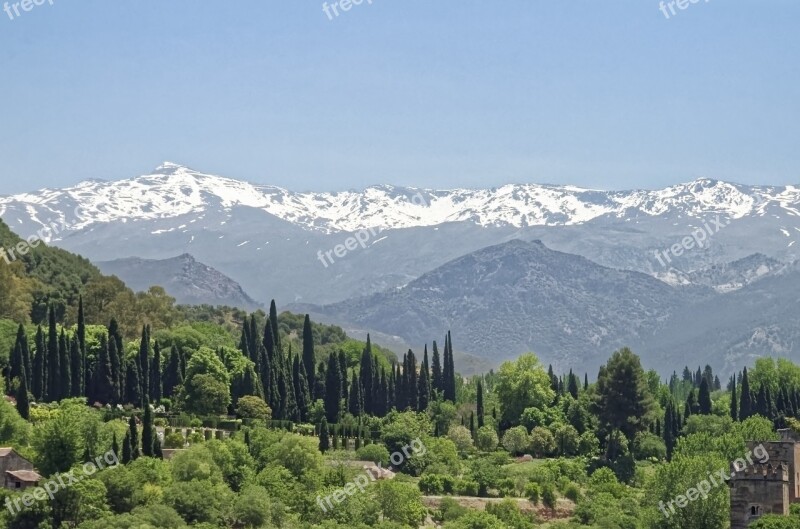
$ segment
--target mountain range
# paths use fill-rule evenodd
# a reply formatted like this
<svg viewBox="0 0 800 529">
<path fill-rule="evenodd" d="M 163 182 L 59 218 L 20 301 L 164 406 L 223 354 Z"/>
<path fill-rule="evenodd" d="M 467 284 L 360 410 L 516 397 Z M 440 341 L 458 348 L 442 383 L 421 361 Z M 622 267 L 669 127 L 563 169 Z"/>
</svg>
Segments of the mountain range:
<svg viewBox="0 0 800 529">
<path fill-rule="evenodd" d="M 658 190 L 604 191 L 554 185 L 523 184 L 487 189 L 433 190 L 382 185 L 354 191 L 298 192 L 199 172 L 179 164 L 165 163 L 150 174 L 119 181 L 88 180 L 71 187 L 0 197 L 0 217 L 25 238 L 56 220 L 69 228 L 57 234 L 53 243 L 106 266 L 117 266 L 129 276 L 138 268 L 182 254 L 241 285 L 235 303 L 246 303 L 247 292 L 258 304 L 275 298 L 341 324 L 350 331 L 381 333 L 396 340 L 396 347 L 419 346 L 418 340 L 445 326 L 462 336 L 461 350 L 495 361 L 532 348 L 548 361 L 571 364 L 607 356 L 610 349 L 626 344 L 638 347 L 644 354 L 666 357 L 687 346 L 681 338 L 692 335 L 697 350 L 686 357 L 708 356 L 717 364 L 756 354 L 795 354 L 793 323 L 788 315 L 773 312 L 778 305 L 789 311 L 797 252 L 796 238 L 800 235 L 800 186 L 747 186 L 704 178 Z M 145 284 L 148 278 L 167 283 L 169 274 L 139 273 Z M 761 313 L 738 314 L 736 303 L 763 309 Z M 731 314 L 724 322 L 714 314 Z"/>
</svg>

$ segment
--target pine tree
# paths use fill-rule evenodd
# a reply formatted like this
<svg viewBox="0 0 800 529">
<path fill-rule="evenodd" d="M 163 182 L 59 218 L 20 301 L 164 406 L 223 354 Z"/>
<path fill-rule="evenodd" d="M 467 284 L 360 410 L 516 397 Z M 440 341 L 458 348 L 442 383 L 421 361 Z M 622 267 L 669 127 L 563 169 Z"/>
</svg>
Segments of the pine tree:
<svg viewBox="0 0 800 529">
<path fill-rule="evenodd" d="M 139 438 L 137 424 L 134 416 L 131 416 L 129 420 L 129 436 L 131 448 L 131 458 L 134 460 L 139 457 Z"/>
<path fill-rule="evenodd" d="M 145 398 L 144 401 L 144 412 L 142 428 L 142 452 L 144 456 L 151 457 L 154 455 L 153 448 L 154 441 L 158 438 L 154 435 L 153 426 L 152 413 L 150 408 L 149 399 Z"/>
<path fill-rule="evenodd" d="M 329 426 L 327 419 L 323 417 L 322 422 L 320 426 L 319 439 L 319 450 L 323 453 L 327 452 L 330 447 Z"/>
<path fill-rule="evenodd" d="M 313 334 L 310 318 L 308 314 L 305 315 L 302 338 L 303 351 L 302 349 L 302 361 L 307 378 L 309 388 L 313 388 L 315 384 L 316 363 Z"/>
<path fill-rule="evenodd" d="M 28 392 L 27 378 L 23 372 L 20 378 L 20 384 L 16 396 L 16 408 L 22 418 L 29 421 L 30 415 L 30 406 Z"/>
<path fill-rule="evenodd" d="M 477 409 L 478 427 L 481 428 L 484 426 L 484 417 L 485 413 L 484 409 L 483 386 L 482 380 L 478 380 L 477 385 Z"/>
<path fill-rule="evenodd" d="M 326 390 L 325 407 L 327 420 L 331 423 L 337 423 L 341 412 L 341 397 L 342 377 L 340 372 L 339 363 L 335 354 L 331 353 L 329 357 L 326 375 Z"/>
<path fill-rule="evenodd" d="M 740 420 L 744 421 L 749 418 L 754 414 L 752 399 L 752 395 L 749 383 L 747 368 L 745 367 L 742 374 L 740 403 L 739 408 Z"/>
</svg>

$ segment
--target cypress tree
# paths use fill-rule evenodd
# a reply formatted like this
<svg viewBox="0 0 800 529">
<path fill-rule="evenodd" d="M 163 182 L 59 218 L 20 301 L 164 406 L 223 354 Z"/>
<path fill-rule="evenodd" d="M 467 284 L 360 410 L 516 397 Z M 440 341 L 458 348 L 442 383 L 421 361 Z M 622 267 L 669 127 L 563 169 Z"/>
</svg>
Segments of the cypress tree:
<svg viewBox="0 0 800 529">
<path fill-rule="evenodd" d="M 131 448 L 131 458 L 134 460 L 139 457 L 139 438 L 137 424 L 134 416 L 131 416 L 129 420 L 129 436 Z"/>
<path fill-rule="evenodd" d="M 116 456 L 114 457 L 119 457 L 120 455 L 120 449 L 117 438 L 116 433 L 117 432 L 113 432 L 112 435 L 112 448 L 111 446 L 112 453 Z"/>
<path fill-rule="evenodd" d="M 72 396 L 71 391 L 71 385 L 72 381 L 71 376 L 71 362 L 70 351 L 64 329 L 62 327 L 59 340 L 59 363 L 61 367 L 61 371 L 58 376 L 59 382 L 59 399 L 68 398 Z"/>
<path fill-rule="evenodd" d="M 163 460 L 163 453 L 161 443 L 157 435 L 153 437 L 153 442 L 152 449 L 153 453 L 152 457 Z"/>
<path fill-rule="evenodd" d="M 355 417 L 360 417 L 363 412 L 363 400 L 361 392 L 361 387 L 358 378 L 353 370 L 351 385 L 349 395 L 348 411 Z"/>
<path fill-rule="evenodd" d="M 127 431 L 125 435 L 123 443 L 122 456 L 122 463 L 128 465 L 133 459 L 133 451 L 130 434 L 130 431 Z"/>
<path fill-rule="evenodd" d="M 126 402 L 135 406 L 140 406 L 142 400 L 140 379 L 138 367 L 138 363 L 134 361 L 127 362 L 126 377 Z"/>
<path fill-rule="evenodd" d="M 153 448 L 154 441 L 157 440 L 157 436 L 154 436 L 152 414 L 150 407 L 149 400 L 145 396 L 144 405 L 144 412 L 142 428 L 142 452 L 144 456 L 151 457 L 154 455 Z"/>
<path fill-rule="evenodd" d="M 745 367 L 742 374 L 740 403 L 739 408 L 740 419 L 743 421 L 750 417 L 754 414 L 752 399 L 752 395 L 749 383 L 747 368 Z"/>
<path fill-rule="evenodd" d="M 71 385 L 71 392 L 72 396 L 77 397 L 83 395 L 84 384 L 82 379 L 83 375 L 83 360 L 78 336 L 73 334 L 70 345 L 70 363 Z"/>
<path fill-rule="evenodd" d="M 423 411 L 427 410 L 431 397 L 431 392 L 430 375 L 428 367 L 428 357 L 427 346 L 425 346 L 422 365 L 421 366 L 418 379 L 418 391 L 417 398 L 419 411 Z"/>
<path fill-rule="evenodd" d="M 360 362 L 360 381 L 364 405 L 364 411 L 365 413 L 374 415 L 374 406 L 376 398 L 374 385 L 375 371 L 374 360 L 371 348 L 371 339 L 368 333 L 365 349 L 363 350 Z"/>
<path fill-rule="evenodd" d="M 158 341 L 156 341 L 154 345 L 153 352 L 154 352 L 150 369 L 150 399 L 156 404 L 160 403 L 163 395 L 162 377 L 161 370 L 161 355 Z"/>
<path fill-rule="evenodd" d="M 703 415 L 710 415 L 712 411 L 712 403 L 710 393 L 709 382 L 707 378 L 703 377 L 700 384 L 698 401 L 699 409 L 699 413 Z"/>
<path fill-rule="evenodd" d="M 29 421 L 30 415 L 30 406 L 28 392 L 27 378 L 23 373 L 20 378 L 20 382 L 16 397 L 16 408 L 22 418 Z"/>
<path fill-rule="evenodd" d="M 418 377 L 416 365 L 416 358 L 412 350 L 409 349 L 407 355 L 407 365 L 404 366 L 404 379 L 406 406 L 413 411 L 419 411 L 418 394 Z"/>
<path fill-rule="evenodd" d="M 342 377 L 340 371 L 339 363 L 335 353 L 330 353 L 326 374 L 326 390 L 325 407 L 327 420 L 331 423 L 337 423 L 341 412 L 341 399 Z"/>
<path fill-rule="evenodd" d="M 321 361 L 318 366 L 317 374 L 315 378 L 314 397 L 315 401 L 318 400 L 324 400 L 326 397 L 326 381 L 327 377 L 325 363 Z"/>
<path fill-rule="evenodd" d="M 301 422 L 307 422 L 309 415 L 309 411 L 312 404 L 310 392 L 305 369 L 305 365 L 298 355 L 294 357 L 293 372 L 294 383 L 297 393 L 296 400 Z"/>
<path fill-rule="evenodd" d="M 58 348 L 58 335 L 56 325 L 56 319 L 54 307 L 50 304 L 49 311 L 49 315 L 46 368 L 47 372 L 46 378 L 47 382 L 46 393 L 46 401 L 57 401 L 60 397 L 59 379 L 60 373 L 60 354 Z"/>
<path fill-rule="evenodd" d="M 349 387 L 347 375 L 348 371 L 348 364 L 346 355 L 344 351 L 340 349 L 338 356 L 342 385 L 342 397 L 346 403 L 348 397 Z"/>
<path fill-rule="evenodd" d="M 84 308 L 82 299 L 82 295 L 79 295 L 78 313 L 77 320 L 77 337 L 80 349 L 82 352 L 86 352 L 86 326 L 85 321 Z"/>
<path fill-rule="evenodd" d="M 573 398 L 573 399 L 577 399 L 579 390 L 578 387 L 578 381 L 576 377 L 573 373 L 571 368 L 568 375 L 568 386 L 567 390 Z"/>
<path fill-rule="evenodd" d="M 589 385 L 588 378 L 588 373 L 585 373 L 584 384 L 584 391 L 588 390 Z"/>
<path fill-rule="evenodd" d="M 124 400 L 124 389 L 126 382 L 127 369 L 124 351 L 124 345 L 117 321 L 112 318 L 108 326 L 109 342 L 113 339 L 116 346 L 112 349 L 109 344 L 109 351 L 112 368 L 112 378 L 115 382 L 119 400 Z M 86 357 L 86 350 L 83 349 L 84 360 Z"/>
<path fill-rule="evenodd" d="M 439 353 L 436 341 L 433 341 L 432 375 L 432 387 L 439 395 L 443 395 L 443 375 Z"/>
<path fill-rule="evenodd" d="M 478 380 L 477 385 L 477 409 L 478 427 L 480 428 L 484 426 L 484 417 L 485 413 L 484 409 L 483 390 L 483 385 L 481 380 Z"/>
<path fill-rule="evenodd" d="M 9 359 L 9 381 L 16 378 L 20 380 L 23 376 L 27 378 L 25 360 L 25 353 L 22 349 L 27 347 L 27 339 L 25 333 L 24 326 L 20 324 L 17 330 L 16 340 Z"/>
<path fill-rule="evenodd" d="M 450 330 L 447 333 L 445 348 L 444 385 L 444 398 L 452 402 L 456 402 L 456 388 L 454 362 L 453 355 L 452 340 Z"/>
<path fill-rule="evenodd" d="M 276 306 L 274 298 L 272 301 L 271 299 L 269 320 L 271 324 L 272 329 L 272 333 L 274 337 L 274 342 L 276 350 L 280 353 L 282 350 L 281 342 L 279 332 L 278 316 Z"/>
<path fill-rule="evenodd" d="M 738 421 L 739 418 L 737 401 L 736 380 L 735 375 L 731 379 L 731 388 L 730 411 L 730 415 L 733 421 Z"/>
<path fill-rule="evenodd" d="M 45 397 L 45 380 L 46 373 L 45 368 L 46 348 L 44 334 L 42 327 L 38 325 L 35 340 L 35 350 L 33 362 L 33 373 L 31 378 L 32 382 L 32 390 L 35 400 L 39 401 L 43 401 Z"/>
<path fill-rule="evenodd" d="M 327 452 L 330 447 L 329 426 L 327 419 L 323 416 L 322 422 L 320 426 L 319 439 L 320 439 L 319 446 L 319 450 L 323 453 Z"/>
<path fill-rule="evenodd" d="M 476 431 L 475 428 L 475 419 L 474 412 L 471 412 L 470 417 L 470 424 L 469 426 L 471 434 L 473 438 L 474 439 Z"/>
<path fill-rule="evenodd" d="M 675 417 L 674 402 L 670 399 L 665 409 L 664 420 L 664 425 L 663 436 L 667 451 L 667 461 L 671 460 L 675 444 L 675 439 L 674 435 L 675 427 L 674 423 Z"/>
<path fill-rule="evenodd" d="M 93 371 L 92 390 L 90 400 L 98 402 L 102 404 L 110 404 L 114 399 L 114 386 L 111 375 L 111 367 L 108 347 L 108 342 L 105 335 L 101 335 L 100 340 L 100 347 L 96 363 Z"/>
<path fill-rule="evenodd" d="M 141 336 L 138 360 L 139 376 L 140 389 L 139 393 L 143 398 L 149 395 L 149 369 L 150 365 L 149 342 L 149 334 L 147 326 L 143 326 Z"/>
<path fill-rule="evenodd" d="M 315 384 L 316 364 L 314 345 L 313 334 L 310 318 L 306 313 L 304 321 L 302 338 L 303 342 L 302 361 L 307 378 L 309 387 L 313 388 Z"/>
<path fill-rule="evenodd" d="M 183 384 L 183 378 L 180 365 L 180 354 L 176 345 L 173 345 L 171 349 L 168 363 L 164 374 L 163 387 L 163 391 L 164 397 L 172 398 L 174 394 L 175 388 Z"/>
</svg>

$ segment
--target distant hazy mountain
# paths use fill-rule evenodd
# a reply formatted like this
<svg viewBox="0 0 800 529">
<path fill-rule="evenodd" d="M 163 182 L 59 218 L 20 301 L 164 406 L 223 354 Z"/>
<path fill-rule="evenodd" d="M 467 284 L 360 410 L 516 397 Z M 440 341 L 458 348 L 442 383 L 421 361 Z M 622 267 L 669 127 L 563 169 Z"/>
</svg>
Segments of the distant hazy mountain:
<svg viewBox="0 0 800 529">
<path fill-rule="evenodd" d="M 116 275 L 135 291 L 146 291 L 150 286 L 157 285 L 161 286 L 181 304 L 199 304 L 222 305 L 251 309 L 256 308 L 260 305 L 247 295 L 239 284 L 213 268 L 197 261 L 188 253 L 173 258 L 161 260 L 134 258 L 126 258 L 110 261 L 95 263 L 105 275 Z"/>
<path fill-rule="evenodd" d="M 301 307 L 322 319 L 399 336 L 416 346 L 442 328 L 450 328 L 459 339 L 455 348 L 495 364 L 526 351 L 534 351 L 545 361 L 565 370 L 570 368 L 593 372 L 617 349 L 628 345 L 643 356 L 648 367 L 666 370 L 678 366 L 710 363 L 720 369 L 741 368 L 743 357 L 770 355 L 800 357 L 800 314 L 796 311 L 800 292 L 800 270 L 795 266 L 782 266 L 768 273 L 762 270 L 773 263 L 755 255 L 704 279 L 710 286 L 671 286 L 642 273 L 607 268 L 575 255 L 550 250 L 539 242 L 514 241 L 470 253 L 429 272 L 400 289 L 321 307 Z M 723 284 L 741 285 L 737 290 L 716 288 Z M 760 280 L 752 279 L 753 268 L 761 270 Z"/>
</svg>

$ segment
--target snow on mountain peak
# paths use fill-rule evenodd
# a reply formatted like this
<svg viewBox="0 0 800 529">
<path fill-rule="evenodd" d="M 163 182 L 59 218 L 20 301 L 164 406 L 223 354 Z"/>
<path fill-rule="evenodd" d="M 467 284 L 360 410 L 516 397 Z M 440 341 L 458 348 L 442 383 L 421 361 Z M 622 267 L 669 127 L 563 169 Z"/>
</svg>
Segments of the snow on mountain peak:
<svg viewBox="0 0 800 529">
<path fill-rule="evenodd" d="M 468 221 L 483 226 L 575 225 L 585 223 L 603 216 L 625 217 L 633 214 L 656 216 L 674 213 L 697 217 L 710 214 L 721 214 L 734 218 L 763 213 L 765 204 L 774 202 L 791 214 L 796 214 L 800 206 L 800 190 L 794 187 L 776 188 L 750 187 L 704 178 L 658 190 L 610 191 L 591 190 L 569 185 L 509 184 L 495 188 L 436 190 L 379 185 L 359 191 L 321 192 L 294 192 L 274 186 L 260 185 L 200 172 L 181 164 L 165 161 L 150 174 L 119 181 L 84 181 L 75 186 L 59 190 L 45 190 L 0 198 L 0 215 L 11 210 L 43 224 L 63 217 L 81 205 L 86 218 L 77 223 L 76 228 L 104 222 L 167 218 L 213 210 L 227 210 L 238 205 L 257 208 L 310 230 L 332 232 L 374 228 L 384 229 L 432 226 L 448 222 Z"/>
</svg>

